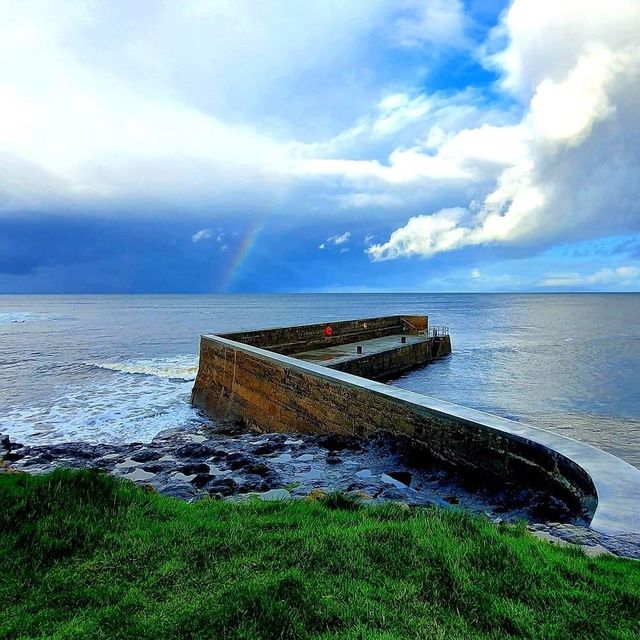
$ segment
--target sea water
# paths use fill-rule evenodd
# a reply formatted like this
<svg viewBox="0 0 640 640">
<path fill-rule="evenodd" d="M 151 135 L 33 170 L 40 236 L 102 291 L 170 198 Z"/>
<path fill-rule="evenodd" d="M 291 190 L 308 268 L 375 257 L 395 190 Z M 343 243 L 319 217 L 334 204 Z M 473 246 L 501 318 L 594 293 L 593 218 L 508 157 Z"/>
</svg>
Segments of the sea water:
<svg viewBox="0 0 640 640">
<path fill-rule="evenodd" d="M 0 296 L 0 431 L 21 442 L 39 443 L 81 440 L 92 442 L 147 441 L 164 428 L 189 425 L 204 420 L 189 405 L 190 391 L 197 371 L 199 334 L 405 313 L 429 315 L 431 324 L 450 326 L 454 354 L 431 365 L 406 374 L 390 383 L 407 389 L 548 429 L 601 447 L 640 467 L 640 294 L 301 294 L 297 295 L 172 295 Z"/>
</svg>

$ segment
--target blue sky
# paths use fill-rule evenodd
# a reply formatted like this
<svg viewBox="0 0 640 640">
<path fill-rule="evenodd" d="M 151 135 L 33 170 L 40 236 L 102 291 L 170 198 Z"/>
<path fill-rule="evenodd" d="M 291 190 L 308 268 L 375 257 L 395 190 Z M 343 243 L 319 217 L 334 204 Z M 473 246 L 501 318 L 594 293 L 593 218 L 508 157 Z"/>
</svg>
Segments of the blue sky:
<svg viewBox="0 0 640 640">
<path fill-rule="evenodd" d="M 640 4 L 635 0 L 516 0 L 512 3 L 487 0 L 410 0 L 292 1 L 215 0 L 82 2 L 25 0 L 0 4 L 0 293 L 28 292 L 537 291 L 640 291 L 640 51 Z"/>
</svg>

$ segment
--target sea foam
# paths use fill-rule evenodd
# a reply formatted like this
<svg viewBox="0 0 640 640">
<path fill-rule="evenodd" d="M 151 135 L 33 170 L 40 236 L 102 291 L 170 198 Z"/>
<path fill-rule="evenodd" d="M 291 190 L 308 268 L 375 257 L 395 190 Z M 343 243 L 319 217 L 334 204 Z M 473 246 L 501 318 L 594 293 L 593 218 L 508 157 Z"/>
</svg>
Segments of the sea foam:
<svg viewBox="0 0 640 640">
<path fill-rule="evenodd" d="M 86 362 L 87 365 L 122 373 L 144 375 L 180 380 L 194 380 L 196 376 L 198 368 L 198 356 L 186 355 L 147 359 L 131 360 L 120 362 Z"/>
</svg>

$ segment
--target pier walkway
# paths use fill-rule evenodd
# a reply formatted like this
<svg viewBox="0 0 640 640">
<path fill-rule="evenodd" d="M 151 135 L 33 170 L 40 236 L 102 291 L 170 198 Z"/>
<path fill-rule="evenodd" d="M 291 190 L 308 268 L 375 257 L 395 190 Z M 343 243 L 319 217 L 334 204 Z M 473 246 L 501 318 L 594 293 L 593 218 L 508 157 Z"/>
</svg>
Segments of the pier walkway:
<svg viewBox="0 0 640 640">
<path fill-rule="evenodd" d="M 425 343 L 429 339 L 424 335 L 393 334 L 392 335 L 311 350 L 293 354 L 292 357 L 309 362 L 331 367 L 365 357 L 386 352 L 392 352 L 406 345 L 414 345 L 421 342 Z"/>
</svg>

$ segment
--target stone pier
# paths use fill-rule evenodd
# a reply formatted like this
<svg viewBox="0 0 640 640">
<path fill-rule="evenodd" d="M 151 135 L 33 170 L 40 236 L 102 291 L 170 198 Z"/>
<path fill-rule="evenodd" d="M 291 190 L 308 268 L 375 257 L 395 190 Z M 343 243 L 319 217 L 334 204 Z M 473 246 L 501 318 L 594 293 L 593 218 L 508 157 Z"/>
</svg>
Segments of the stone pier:
<svg viewBox="0 0 640 640">
<path fill-rule="evenodd" d="M 241 418 L 249 427 L 266 432 L 337 433 L 365 437 L 381 432 L 408 437 L 418 450 L 460 471 L 494 482 L 514 482 L 556 495 L 591 521 L 592 528 L 604 534 L 640 533 L 640 470 L 596 448 L 547 431 L 384 384 L 378 381 L 451 354 L 451 341 L 446 327 L 429 327 L 427 316 L 393 316 L 217 335 L 202 335 L 199 368 L 192 395 L 192 403 L 211 416 Z"/>
</svg>

